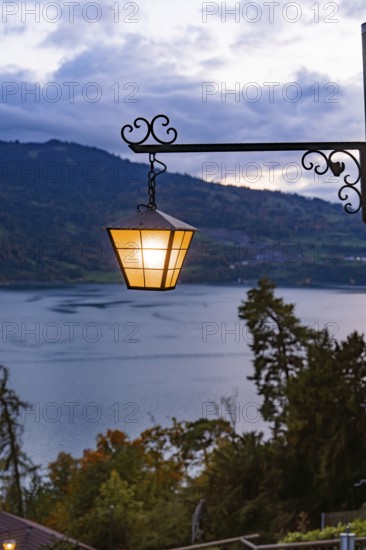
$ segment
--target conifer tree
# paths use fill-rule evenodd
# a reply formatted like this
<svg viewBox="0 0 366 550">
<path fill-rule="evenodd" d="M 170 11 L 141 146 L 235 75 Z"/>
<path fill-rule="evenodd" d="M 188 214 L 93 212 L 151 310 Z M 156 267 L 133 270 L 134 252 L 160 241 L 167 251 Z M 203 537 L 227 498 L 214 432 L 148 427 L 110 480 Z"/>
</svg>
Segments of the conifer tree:
<svg viewBox="0 0 366 550">
<path fill-rule="evenodd" d="M 21 410 L 27 408 L 27 403 L 21 401 L 16 393 L 8 386 L 9 378 L 8 368 L 0 364 L 0 474 L 7 487 L 6 493 L 4 496 L 10 510 L 20 516 L 24 515 L 23 497 L 22 490 L 22 476 L 35 470 L 30 460 L 21 449 L 21 437 L 23 430 L 23 426 L 19 419 Z"/>
</svg>

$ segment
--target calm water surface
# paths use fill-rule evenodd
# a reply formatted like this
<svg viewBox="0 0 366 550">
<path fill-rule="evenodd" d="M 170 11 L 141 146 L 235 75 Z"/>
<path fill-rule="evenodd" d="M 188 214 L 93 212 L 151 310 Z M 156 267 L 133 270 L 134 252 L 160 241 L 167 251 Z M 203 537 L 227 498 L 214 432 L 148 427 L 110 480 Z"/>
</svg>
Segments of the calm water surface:
<svg viewBox="0 0 366 550">
<path fill-rule="evenodd" d="M 249 339 L 244 322 L 238 320 L 237 309 L 249 289 L 242 287 L 205 286 L 179 286 L 175 291 L 164 293 L 128 291 L 121 285 L 83 285 L 68 288 L 40 290 L 0 290 L 0 325 L 1 329 L 0 362 L 9 368 L 12 386 L 23 400 L 29 401 L 30 409 L 21 419 L 25 427 L 23 439 L 25 449 L 34 462 L 45 465 L 64 450 L 80 457 L 83 449 L 94 446 L 95 436 L 109 428 L 125 430 L 132 438 L 155 423 L 169 424 L 172 417 L 180 419 L 196 419 L 203 415 L 212 418 L 229 417 L 221 399 L 237 392 L 236 405 L 238 431 L 267 429 L 257 412 L 258 402 L 254 385 L 245 378 L 252 371 Z M 353 330 L 365 331 L 366 292 L 319 289 L 278 289 L 275 294 L 296 305 L 296 313 L 305 323 L 321 328 L 327 323 L 335 338 L 343 338 Z"/>
</svg>

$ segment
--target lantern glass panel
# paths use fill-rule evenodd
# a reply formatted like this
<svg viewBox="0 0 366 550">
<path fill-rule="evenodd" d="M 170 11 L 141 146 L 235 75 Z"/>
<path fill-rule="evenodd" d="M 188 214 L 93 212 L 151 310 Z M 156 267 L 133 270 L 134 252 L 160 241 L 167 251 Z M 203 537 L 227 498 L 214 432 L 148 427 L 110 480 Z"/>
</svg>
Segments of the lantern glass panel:
<svg viewBox="0 0 366 550">
<path fill-rule="evenodd" d="M 142 269 L 125 269 L 125 273 L 128 281 L 129 286 L 134 287 L 145 287 L 144 274 Z"/>
<path fill-rule="evenodd" d="M 177 261 L 175 267 L 180 269 L 181 268 L 187 252 L 187 250 L 180 250 L 179 253 Z"/>
<path fill-rule="evenodd" d="M 163 270 L 147 269 L 145 269 L 145 286 L 153 288 L 157 288 L 161 287 L 162 280 L 163 274 Z"/>
<path fill-rule="evenodd" d="M 180 272 L 180 269 L 175 269 L 173 275 L 171 283 L 171 286 L 175 286 Z"/>
<path fill-rule="evenodd" d="M 140 230 L 136 229 L 111 229 L 111 234 L 114 242 L 117 249 L 124 248 L 141 248 L 141 237 Z"/>
<path fill-rule="evenodd" d="M 173 250 L 175 249 L 171 250 L 169 264 L 168 268 L 171 269 L 173 269 L 176 265 L 177 260 L 178 256 L 178 250 Z"/>
<path fill-rule="evenodd" d="M 140 268 L 141 270 L 143 266 L 142 259 L 142 254 L 140 249 L 131 247 L 132 248 L 117 249 L 120 259 L 125 269 Z"/>
<path fill-rule="evenodd" d="M 191 231 L 186 231 L 184 236 L 183 241 L 181 248 L 186 249 L 188 249 L 190 245 L 191 240 L 193 235 L 193 232 Z"/>
<path fill-rule="evenodd" d="M 167 251 L 158 249 L 143 249 L 143 265 L 145 269 L 162 269 L 164 268 Z"/>
<path fill-rule="evenodd" d="M 178 249 L 181 247 L 182 242 L 184 235 L 184 231 L 175 231 L 173 243 L 173 248 Z"/>
<path fill-rule="evenodd" d="M 168 230 L 142 230 L 142 249 L 167 249 L 169 241 L 170 231 Z"/>
<path fill-rule="evenodd" d="M 167 275 L 166 282 L 165 286 L 168 287 L 172 286 L 171 285 L 172 277 L 174 272 L 171 268 L 169 271 L 168 269 Z"/>
</svg>

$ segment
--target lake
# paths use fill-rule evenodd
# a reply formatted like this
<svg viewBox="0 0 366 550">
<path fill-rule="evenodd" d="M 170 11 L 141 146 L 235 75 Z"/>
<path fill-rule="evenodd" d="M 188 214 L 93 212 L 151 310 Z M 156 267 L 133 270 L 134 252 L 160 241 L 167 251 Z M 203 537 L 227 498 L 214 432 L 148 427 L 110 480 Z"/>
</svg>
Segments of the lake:
<svg viewBox="0 0 366 550">
<path fill-rule="evenodd" d="M 246 297 L 247 288 L 242 286 L 179 285 L 175 291 L 161 292 L 129 291 L 121 285 L 81 285 L 60 288 L 16 290 L 8 289 L 0 290 L 1 308 L 0 314 L 1 342 L 0 363 L 6 365 L 10 372 L 10 385 L 30 406 L 20 419 L 24 426 L 23 447 L 35 463 L 45 465 L 65 450 L 79 457 L 85 448 L 93 448 L 96 435 L 109 428 L 125 430 L 132 438 L 155 423 L 170 424 L 172 416 L 182 420 L 192 420 L 204 416 L 211 418 L 228 418 L 228 412 L 220 399 L 237 393 L 236 402 L 237 431 L 260 430 L 269 433 L 258 412 L 259 403 L 253 383 L 245 379 L 252 371 L 249 338 L 244 322 L 237 318 L 237 308 Z M 363 332 L 366 307 L 366 292 L 353 290 L 279 288 L 275 294 L 296 305 L 296 312 L 303 322 L 318 328 L 328 327 L 336 339 L 343 338 L 353 330 Z"/>
</svg>

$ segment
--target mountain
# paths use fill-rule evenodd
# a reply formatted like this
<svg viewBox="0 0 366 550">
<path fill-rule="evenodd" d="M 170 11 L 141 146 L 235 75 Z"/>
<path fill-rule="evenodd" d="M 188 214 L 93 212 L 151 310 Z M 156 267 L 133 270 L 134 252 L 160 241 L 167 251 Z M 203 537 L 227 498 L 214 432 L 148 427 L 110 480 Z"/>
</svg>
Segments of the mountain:
<svg viewBox="0 0 366 550">
<path fill-rule="evenodd" d="M 129 161 L 96 148 L 55 140 L 43 143 L 0 142 L 1 179 L 0 184 L 0 258 L 1 264 L 0 283 L 43 282 L 118 282 L 122 279 L 104 227 L 109 222 L 132 214 L 138 204 L 146 202 L 148 165 Z M 341 204 L 332 204 L 319 199 L 309 199 L 299 195 L 208 183 L 188 175 L 167 172 L 157 178 L 157 208 L 201 229 L 194 238 L 181 278 L 185 282 L 250 282 L 261 276 L 267 276 L 280 284 L 303 285 L 366 285 L 366 228 L 359 215 L 346 215 Z"/>
</svg>

